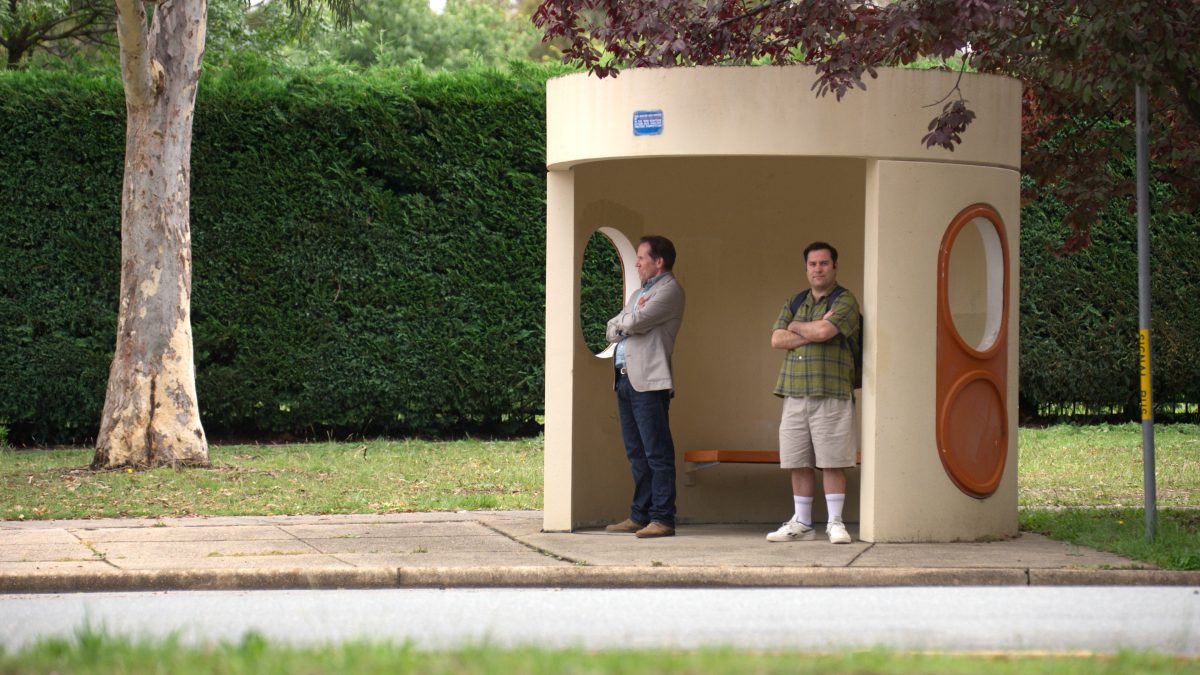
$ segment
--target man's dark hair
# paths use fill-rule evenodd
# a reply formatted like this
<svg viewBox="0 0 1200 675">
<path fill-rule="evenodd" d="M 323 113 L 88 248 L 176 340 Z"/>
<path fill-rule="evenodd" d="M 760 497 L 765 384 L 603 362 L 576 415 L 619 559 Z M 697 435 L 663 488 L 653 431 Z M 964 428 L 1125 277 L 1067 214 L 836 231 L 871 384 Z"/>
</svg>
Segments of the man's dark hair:
<svg viewBox="0 0 1200 675">
<path fill-rule="evenodd" d="M 829 250 L 833 262 L 837 264 L 838 258 L 838 250 L 828 243 L 821 241 L 817 241 L 810 244 L 804 251 L 804 257 L 806 264 L 810 252 L 818 250 Z"/>
<path fill-rule="evenodd" d="M 663 269 L 667 271 L 672 271 L 676 256 L 676 252 L 673 243 L 668 239 L 662 236 L 654 235 L 649 235 L 641 238 L 639 242 L 639 246 L 643 243 L 649 244 L 649 254 L 654 259 L 659 259 L 663 260 Z"/>
</svg>

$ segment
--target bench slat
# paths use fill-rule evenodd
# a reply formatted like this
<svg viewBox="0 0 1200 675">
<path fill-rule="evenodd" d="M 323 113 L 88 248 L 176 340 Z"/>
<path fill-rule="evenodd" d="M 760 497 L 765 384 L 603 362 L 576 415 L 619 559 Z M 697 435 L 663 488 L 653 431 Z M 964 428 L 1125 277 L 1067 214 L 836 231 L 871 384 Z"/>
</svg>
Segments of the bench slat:
<svg viewBox="0 0 1200 675">
<path fill-rule="evenodd" d="M 684 461 L 697 463 L 708 462 L 749 463 L 770 463 L 779 464 L 779 451 L 733 450 L 691 450 L 684 453 Z"/>
<path fill-rule="evenodd" d="M 685 462 L 702 463 L 768 463 L 779 464 L 779 451 L 739 450 L 691 450 L 684 453 Z M 861 452 L 857 452 L 856 457 L 856 464 L 861 464 Z"/>
</svg>

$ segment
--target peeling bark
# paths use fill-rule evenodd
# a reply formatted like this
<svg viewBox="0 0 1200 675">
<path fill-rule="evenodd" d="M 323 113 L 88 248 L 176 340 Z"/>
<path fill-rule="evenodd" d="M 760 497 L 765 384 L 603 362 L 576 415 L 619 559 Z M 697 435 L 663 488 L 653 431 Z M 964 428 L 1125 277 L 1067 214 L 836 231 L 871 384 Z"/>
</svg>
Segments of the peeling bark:
<svg viewBox="0 0 1200 675">
<path fill-rule="evenodd" d="M 192 264 L 190 242 L 190 157 L 194 103 L 204 48 L 206 0 L 169 0 L 158 5 L 152 23 L 147 27 L 145 10 L 137 0 L 117 0 L 118 24 L 127 107 L 127 135 L 122 203 L 122 261 L 116 349 L 111 367 L 93 467 L 208 464 L 208 448 L 197 405 L 190 310 Z"/>
</svg>

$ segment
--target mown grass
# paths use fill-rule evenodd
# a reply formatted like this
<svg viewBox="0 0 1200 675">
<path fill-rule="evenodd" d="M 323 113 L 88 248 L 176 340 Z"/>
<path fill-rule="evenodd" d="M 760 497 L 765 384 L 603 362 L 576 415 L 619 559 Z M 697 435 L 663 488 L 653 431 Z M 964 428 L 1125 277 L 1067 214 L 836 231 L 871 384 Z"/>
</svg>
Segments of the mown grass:
<svg viewBox="0 0 1200 675">
<path fill-rule="evenodd" d="M 590 652 L 574 650 L 467 648 L 453 651 L 425 652 L 406 646 L 361 643 L 309 648 L 296 648 L 270 644 L 253 633 L 237 643 L 187 647 L 173 640 L 135 642 L 86 632 L 74 639 L 45 641 L 11 655 L 0 654 L 0 673 L 171 673 L 175 675 L 226 673 L 232 674 L 413 673 L 433 674 L 652 673 L 756 674 L 775 673 L 821 674 L 825 673 L 890 674 L 931 673 L 993 675 L 1021 674 L 1080 675 L 1196 673 L 1200 666 L 1197 659 L 1131 652 L 1108 656 L 981 655 L 906 654 L 880 650 L 853 652 L 840 655 L 743 651 L 724 649 Z"/>
<path fill-rule="evenodd" d="M 1200 511 L 1194 507 L 1200 506 L 1200 425 L 1185 424 L 1157 426 L 1155 430 L 1155 474 L 1158 514 L 1154 542 L 1147 540 L 1145 519 L 1141 428 L 1139 424 L 1082 426 L 1060 425 L 1043 429 L 1020 429 L 1018 479 L 1021 529 L 1045 534 L 1052 538 L 1111 552 L 1168 569 L 1200 570 Z"/>
<path fill-rule="evenodd" d="M 211 468 L 130 470 L 94 472 L 87 468 L 92 456 L 91 450 L 9 450 L 0 455 L 0 518 L 11 520 L 212 515 L 257 515 L 402 512 L 489 509 L 539 509 L 542 503 L 542 443 L 540 437 L 508 441 L 372 441 L 357 443 L 213 446 L 210 450 Z"/>
<path fill-rule="evenodd" d="M 1086 426 L 1060 425 L 1044 428 L 1024 428 L 1019 431 L 1019 502 L 1020 506 L 1087 507 L 1140 507 L 1143 503 L 1143 456 L 1140 424 Z M 1155 461 L 1158 505 L 1163 506 L 1200 506 L 1200 424 L 1159 425 L 1155 430 Z"/>
</svg>

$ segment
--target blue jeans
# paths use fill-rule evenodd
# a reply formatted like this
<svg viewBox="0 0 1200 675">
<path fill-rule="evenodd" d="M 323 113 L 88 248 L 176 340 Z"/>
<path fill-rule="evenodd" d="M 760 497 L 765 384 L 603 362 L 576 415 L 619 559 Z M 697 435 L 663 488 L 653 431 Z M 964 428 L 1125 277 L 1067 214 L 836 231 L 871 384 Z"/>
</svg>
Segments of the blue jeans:
<svg viewBox="0 0 1200 675">
<path fill-rule="evenodd" d="M 627 376 L 617 375 L 616 392 L 622 435 L 634 482 L 634 492 L 630 518 L 639 524 L 655 521 L 674 527 L 676 510 L 675 457 L 673 441 L 669 427 L 668 413 L 671 395 L 669 390 L 639 392 L 632 387 Z"/>
</svg>

